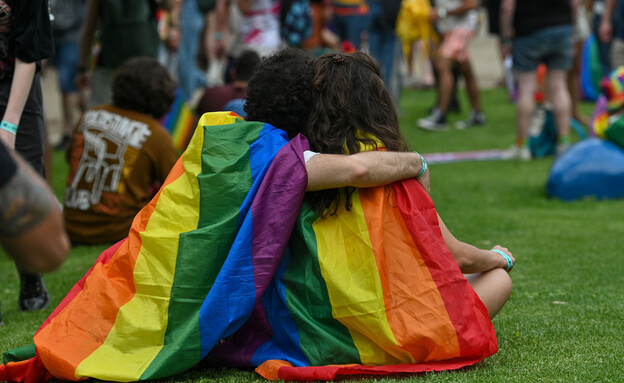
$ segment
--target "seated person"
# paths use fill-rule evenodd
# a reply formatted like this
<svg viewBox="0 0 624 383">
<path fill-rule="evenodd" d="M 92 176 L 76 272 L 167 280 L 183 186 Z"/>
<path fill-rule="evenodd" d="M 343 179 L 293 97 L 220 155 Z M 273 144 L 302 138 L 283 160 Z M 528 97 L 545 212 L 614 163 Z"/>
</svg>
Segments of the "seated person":
<svg viewBox="0 0 624 383">
<path fill-rule="evenodd" d="M 237 100 L 240 104 L 245 97 L 248 82 L 256 66 L 261 59 L 256 52 L 251 50 L 245 50 L 239 57 L 236 62 L 231 74 L 233 81 L 232 83 L 220 86 L 206 88 L 196 108 L 196 113 L 200 116 L 205 113 L 228 110 L 239 112 L 238 108 L 235 110 L 225 108 L 231 101 Z M 241 117 L 245 116 L 238 113 Z"/>
<path fill-rule="evenodd" d="M 314 84 L 315 100 L 305 133 L 309 140 L 312 149 L 325 153 L 355 153 L 364 150 L 376 150 L 383 148 L 393 151 L 406 151 L 408 146 L 401 134 L 397 117 L 380 77 L 379 67 L 368 55 L 361 53 L 340 55 L 326 55 L 317 59 Z M 502 271 L 508 267 L 507 258 L 498 252 L 503 252 L 514 261 L 507 249 L 497 245 L 494 251 L 481 250 L 458 240 L 452 235 L 438 215 L 441 233 L 446 244 L 462 272 L 466 274 L 482 273 L 470 278 L 477 293 L 486 306 L 491 318 L 497 313 L 507 300 L 511 291 L 511 282 L 508 275 Z M 334 215 L 341 211 L 346 212 L 350 210 L 351 199 L 350 194 L 342 195 L 340 189 L 326 190 L 321 194 L 309 193 L 307 198 L 314 210 L 322 216 L 327 214 Z M 366 79 L 366 83 L 359 87 L 353 83 L 357 79 Z"/>
<path fill-rule="evenodd" d="M 91 376 L 113 380 L 131 381 L 172 375 L 194 366 L 212 349 L 215 343 L 236 331 L 250 315 L 255 301 L 259 299 L 281 258 L 305 191 L 346 186 L 363 187 L 386 184 L 400 179 L 417 177 L 428 188 L 428 173 L 417 153 L 364 152 L 351 155 L 337 154 L 315 154 L 305 165 L 303 150 L 293 151 L 298 142 L 289 143 L 283 131 L 265 123 L 244 121 L 227 113 L 210 113 L 204 115 L 188 148 L 174 166 L 158 194 L 136 216 L 127 238 L 103 252 L 93 269 L 75 286 L 35 337 L 36 357 L 44 363 L 34 364 L 33 374 L 51 374 L 59 379 Z M 311 98 L 310 81 L 313 75 L 311 63 L 287 52 L 285 63 L 289 64 L 282 72 L 282 92 L 271 97 L 286 100 L 307 118 Z M 267 272 L 250 286 L 248 276 L 256 267 L 248 267 L 251 260 Z M 249 234 L 259 240 L 252 255 L 236 247 L 238 243 L 249 244 Z M 256 210 L 259 196 L 267 196 L 272 208 Z M 158 366 L 148 367 L 155 356 L 153 350 L 157 351 Z M 75 368 L 87 356 L 91 362 L 81 365 L 79 373 Z M 108 337 L 101 332 L 117 331 L 119 336 Z M 97 352 L 102 339 L 106 339 L 106 345 Z M 111 371 L 111 362 L 121 367 Z M 278 171 L 285 177 L 272 178 Z M 272 220 L 268 225 L 261 218 Z M 290 162 L 280 162 L 285 156 Z M 158 315 L 143 315 L 144 311 Z M 102 356 L 106 362 L 97 363 Z"/>
<path fill-rule="evenodd" d="M 67 155 L 70 166 L 65 196 L 64 215 L 67 231 L 74 244 L 91 244 L 116 242 L 126 237 L 135 215 L 148 203 L 164 180 L 178 158 L 170 136 L 157 120 L 168 112 L 175 98 L 175 83 L 165 68 L 153 58 L 140 57 L 128 60 L 117 72 L 112 81 L 113 104 L 94 107 L 85 112 L 78 124 Z"/>
<path fill-rule="evenodd" d="M 516 262 L 509 250 L 497 245 L 491 250 L 480 249 L 456 239 L 445 226 L 424 189 L 413 180 L 406 180 L 384 187 L 335 189 L 306 194 L 283 261 L 284 269 L 274 276 L 275 290 L 266 292 L 262 299 L 267 312 L 253 314 L 239 332 L 215 347 L 208 358 L 217 365 L 241 365 L 240 352 L 255 344 L 251 365 L 259 365 L 257 371 L 267 379 L 286 379 L 298 373 L 292 367 L 344 365 L 356 365 L 356 371 L 367 371 L 364 366 L 402 365 L 396 372 L 423 372 L 435 365 L 436 369 L 457 368 L 475 363 L 497 351 L 496 337 L 490 319 L 496 315 L 511 295 L 511 280 L 508 273 Z M 276 102 L 266 95 L 280 85 L 276 76 L 290 76 L 276 69 L 293 67 L 283 54 L 265 60 L 249 83 L 246 109 L 249 119 L 258 118 L 286 128 L 292 138 L 304 117 L 308 120 L 305 132 L 313 152 L 344 154 L 375 150 L 406 151 L 408 146 L 401 135 L 392 101 L 381 78 L 378 65 L 368 55 L 356 53 L 351 55 L 325 55 L 316 60 L 311 108 L 293 110 L 298 105 Z M 330 374 L 313 376 L 322 380 L 335 377 Z M 256 92 L 258 84 L 265 84 L 261 92 Z M 305 167 L 316 161 L 313 155 Z M 282 368 L 287 369 L 286 375 L 279 375 Z M 287 296 L 286 302 L 276 297 Z M 289 325 L 297 330 L 287 330 Z"/>
</svg>

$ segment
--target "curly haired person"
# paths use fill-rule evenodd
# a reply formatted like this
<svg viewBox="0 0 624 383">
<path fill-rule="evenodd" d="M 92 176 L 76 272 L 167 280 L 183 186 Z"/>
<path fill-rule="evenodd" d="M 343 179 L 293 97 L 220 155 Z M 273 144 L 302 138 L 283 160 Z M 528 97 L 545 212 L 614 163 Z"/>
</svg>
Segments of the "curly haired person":
<svg viewBox="0 0 624 383">
<path fill-rule="evenodd" d="M 169 135 L 157 120 L 169 111 L 175 97 L 175 83 L 165 68 L 155 58 L 139 57 L 128 60 L 117 70 L 112 83 L 113 103 L 92 108 L 85 112 L 78 124 L 68 152 L 70 168 L 65 196 L 64 215 L 67 231 L 73 243 L 87 244 L 116 242 L 126 237 L 134 217 L 139 210 L 149 202 L 164 180 L 178 157 Z"/>
</svg>

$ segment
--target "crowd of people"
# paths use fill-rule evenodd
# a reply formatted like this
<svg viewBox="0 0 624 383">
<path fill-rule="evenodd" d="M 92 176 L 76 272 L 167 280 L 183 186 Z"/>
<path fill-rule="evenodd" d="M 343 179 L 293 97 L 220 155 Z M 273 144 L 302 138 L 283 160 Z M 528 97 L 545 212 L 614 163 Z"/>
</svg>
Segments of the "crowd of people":
<svg viewBox="0 0 624 383">
<path fill-rule="evenodd" d="M 414 42 L 400 42 L 394 29 L 408 1 L 351 0 L 313 1 L 245 0 L 70 0 L 0 1 L 0 93 L 2 113 L 0 154 L 1 244 L 14 260 L 21 278 L 20 310 L 42 310 L 51 302 L 41 274 L 59 268 L 71 245 L 106 244 L 127 240 L 133 221 L 159 192 L 180 157 L 161 121 L 177 100 L 191 105 L 197 115 L 229 110 L 248 120 L 272 124 L 292 140 L 302 133 L 311 149 L 304 151 L 307 191 L 304 202 L 321 220 L 349 216 L 359 188 L 378 187 L 388 193 L 386 204 L 395 197 L 386 185 L 415 177 L 420 192 L 429 193 L 429 171 L 423 157 L 409 150 L 398 123 L 398 96 L 402 90 L 397 61 L 402 58 L 401 50 Z M 601 45 L 614 41 L 606 68 L 622 65 L 621 8 L 616 0 L 584 4 L 579 0 L 536 1 L 490 0 L 486 4 L 501 40 L 501 56 L 512 56 L 517 82 L 517 139 L 506 158 L 531 159 L 527 138 L 537 84 L 537 65 L 547 65 L 546 96 L 553 107 L 558 134 L 557 152 L 561 153 L 569 147 L 571 118 L 582 119 L 575 110 L 575 85 L 567 80 L 575 62 L 574 33 L 584 36 L 577 21 L 586 17 L 580 10 L 592 5 Z M 436 79 L 437 100 L 429 115 L 415 122 L 421 129 L 447 131 L 447 117 L 456 99 L 458 75 L 464 78 L 471 106 L 468 118 L 456 126 L 461 129 L 487 124 L 467 46 L 479 25 L 478 0 L 425 0 L 426 20 L 435 32 L 430 50 Z M 485 308 L 490 319 L 497 314 L 511 294 L 510 272 L 516 260 L 506 247 L 479 249 L 455 238 L 436 213 L 425 221 L 440 237 L 444 255 L 454 266 L 447 272 L 470 283 L 461 288 L 476 292 L 475 310 Z M 66 150 L 70 169 L 63 204 L 56 200 L 45 181 L 46 134 L 39 74 L 44 60 L 58 68 L 63 109 L 63 135 L 55 148 Z M 173 208 L 188 209 L 191 203 L 182 199 L 172 201 Z M 415 208 L 402 213 L 414 220 L 422 213 Z M 33 238 L 52 238 L 43 250 Z M 303 220 L 297 230 L 305 230 L 311 223 Z M 32 197 L 15 200 L 16 194 Z"/>
</svg>

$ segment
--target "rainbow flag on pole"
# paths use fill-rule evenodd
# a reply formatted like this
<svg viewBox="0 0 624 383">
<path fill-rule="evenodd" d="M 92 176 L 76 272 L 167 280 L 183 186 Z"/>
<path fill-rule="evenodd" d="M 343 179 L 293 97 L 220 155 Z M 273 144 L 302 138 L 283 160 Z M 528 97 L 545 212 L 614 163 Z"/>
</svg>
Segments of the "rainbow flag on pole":
<svg viewBox="0 0 624 383">
<path fill-rule="evenodd" d="M 351 211 L 320 219 L 303 202 L 307 179 L 303 158 L 308 143 L 301 135 L 289 142 L 283 131 L 259 122 L 247 122 L 228 112 L 204 114 L 188 147 L 153 200 L 135 218 L 128 238 L 106 250 L 33 336 L 36 352 L 32 358 L 0 365 L 0 380 L 14 381 L 79 380 L 90 378 L 115 381 L 135 381 L 161 378 L 183 372 L 204 359 L 218 365 L 253 367 L 267 379 L 301 380 L 332 379 L 338 375 L 413 372 L 452 369 L 476 363 L 497 351 L 496 337 L 485 308 L 466 281 L 442 240 L 433 203 L 416 181 L 408 180 L 385 187 L 356 190 Z"/>
</svg>

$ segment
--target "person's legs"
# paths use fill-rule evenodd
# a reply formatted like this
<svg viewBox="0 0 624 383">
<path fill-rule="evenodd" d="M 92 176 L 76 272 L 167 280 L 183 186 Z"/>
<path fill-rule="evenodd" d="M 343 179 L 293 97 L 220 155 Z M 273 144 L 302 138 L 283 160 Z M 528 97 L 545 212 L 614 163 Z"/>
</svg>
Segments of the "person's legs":
<svg viewBox="0 0 624 383">
<path fill-rule="evenodd" d="M 569 133 L 572 113 L 572 106 L 570 92 L 566 81 L 567 73 L 571 70 L 573 58 L 572 26 L 551 28 L 547 33 L 545 41 L 551 48 L 544 61 L 547 68 L 547 73 L 546 78 L 548 95 L 553 106 L 558 135 L 557 154 L 561 153 L 569 147 L 570 143 Z"/>
<path fill-rule="evenodd" d="M 491 319 L 500 311 L 510 297 L 512 286 L 512 281 L 508 272 L 500 268 L 496 268 L 482 273 L 465 275 L 468 281 L 486 307 L 490 318 Z"/>
<path fill-rule="evenodd" d="M 516 119 L 517 139 L 516 146 L 521 146 L 527 141 L 531 115 L 535 106 L 534 96 L 537 89 L 537 75 L 535 71 L 531 72 L 523 72 L 519 71 L 515 74 L 517 75 L 518 92 L 516 104 Z"/>
<path fill-rule="evenodd" d="M 578 41 L 574 43 L 574 52 L 573 56 L 572 69 L 567 72 L 566 81 L 569 91 L 571 99 L 572 116 L 580 123 L 586 126 L 589 124 L 587 117 L 583 116 L 578 106 L 580 99 L 580 85 L 579 83 L 582 48 L 583 41 Z"/>
<path fill-rule="evenodd" d="M 547 87 L 550 101 L 553 105 L 555 120 L 557 127 L 558 136 L 562 138 L 568 137 L 569 135 L 571 115 L 571 99 L 566 82 L 566 71 L 562 70 L 549 69 L 547 75 Z"/>
<path fill-rule="evenodd" d="M 438 131 L 447 129 L 446 116 L 450 102 L 453 89 L 453 80 L 452 69 L 453 61 L 450 59 L 439 54 L 434 63 L 438 74 L 437 82 L 438 94 L 438 102 L 437 106 L 433 108 L 429 116 L 419 119 L 417 122 L 418 127 L 428 130 L 434 130 Z"/>
<path fill-rule="evenodd" d="M 438 107 L 443 114 L 447 113 L 453 89 L 453 79 L 452 68 L 453 62 L 450 58 L 439 55 L 435 62 L 435 66 L 438 72 L 438 82 L 439 102 Z"/>
<path fill-rule="evenodd" d="M 198 8 L 196 0 L 184 0 L 181 12 L 181 39 L 178 54 L 178 75 L 180 87 L 183 96 L 186 101 L 191 100 L 195 90 L 206 86 L 206 76 L 204 72 L 197 67 L 197 54 L 199 47 L 199 40 L 204 23 L 204 17 Z"/>
<path fill-rule="evenodd" d="M 460 70 L 464 77 L 466 83 L 466 87 L 472 109 L 476 111 L 482 111 L 480 100 L 480 94 L 477 82 L 477 80 L 469 60 L 458 63 Z"/>
<path fill-rule="evenodd" d="M 64 150 L 69 143 L 72 133 L 75 120 L 75 115 L 74 111 L 77 106 L 81 106 L 78 102 L 78 91 L 74 81 L 77 73 L 78 43 L 65 43 L 56 45 L 56 54 L 54 60 L 54 64 L 58 71 L 59 79 L 59 85 L 62 97 L 63 133 L 61 140 L 55 147 L 55 149 Z"/>
<path fill-rule="evenodd" d="M 43 112 L 43 104 L 42 93 L 39 75 L 35 75 L 30 93 L 20 121 L 20 127 L 16 136 L 15 149 L 35 170 L 39 174 L 45 178 L 44 154 L 45 140 L 45 126 Z M 49 295 L 42 278 L 42 274 L 36 274 L 23 271 L 18 266 L 18 270 L 20 277 L 20 282 L 19 309 L 28 311 L 45 309 L 50 301 Z"/>
</svg>

